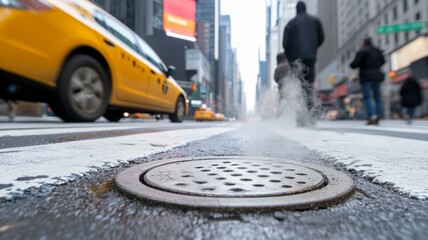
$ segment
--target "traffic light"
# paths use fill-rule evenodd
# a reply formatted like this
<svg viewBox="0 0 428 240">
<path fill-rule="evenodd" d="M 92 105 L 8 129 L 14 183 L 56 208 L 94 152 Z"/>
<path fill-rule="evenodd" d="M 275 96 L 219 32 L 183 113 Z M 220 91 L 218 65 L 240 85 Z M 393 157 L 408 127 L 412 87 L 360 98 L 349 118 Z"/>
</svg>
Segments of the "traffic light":
<svg viewBox="0 0 428 240">
<path fill-rule="evenodd" d="M 396 73 L 395 71 L 390 71 L 388 74 L 391 79 L 395 78 L 397 74 Z"/>
<path fill-rule="evenodd" d="M 191 87 L 192 92 L 196 92 L 197 90 L 197 84 L 195 83 L 193 83 Z"/>
<path fill-rule="evenodd" d="M 335 83 L 335 77 L 332 73 L 329 77 L 329 83 L 332 85 L 336 84 Z"/>
</svg>

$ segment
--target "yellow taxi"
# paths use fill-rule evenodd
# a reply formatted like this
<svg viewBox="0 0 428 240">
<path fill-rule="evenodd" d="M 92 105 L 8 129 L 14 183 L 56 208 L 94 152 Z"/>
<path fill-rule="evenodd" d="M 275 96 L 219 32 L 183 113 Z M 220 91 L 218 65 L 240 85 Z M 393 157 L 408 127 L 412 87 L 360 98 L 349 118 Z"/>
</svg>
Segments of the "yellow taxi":
<svg viewBox="0 0 428 240">
<path fill-rule="evenodd" d="M 194 113 L 194 119 L 197 121 L 210 121 L 215 120 L 215 116 L 213 111 L 210 107 L 209 109 L 205 104 L 202 104 Z"/>
<path fill-rule="evenodd" d="M 143 112 L 157 114 L 169 114 L 171 122 L 182 122 L 188 108 L 186 94 L 172 77 L 175 71 L 174 66 L 167 67 L 156 53 L 145 41 L 119 21 L 88 0 L 0 0 L 0 98 L 41 102 L 47 102 L 56 114 L 65 121 L 74 122 L 91 122 L 102 116 L 111 121 L 119 121 L 125 113 Z"/>
</svg>

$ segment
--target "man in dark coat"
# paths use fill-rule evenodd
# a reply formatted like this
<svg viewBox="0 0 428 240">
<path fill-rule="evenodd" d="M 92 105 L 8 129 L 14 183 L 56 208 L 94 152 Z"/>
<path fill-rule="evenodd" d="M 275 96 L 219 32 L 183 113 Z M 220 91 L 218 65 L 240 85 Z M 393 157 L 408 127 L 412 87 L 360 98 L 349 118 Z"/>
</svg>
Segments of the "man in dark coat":
<svg viewBox="0 0 428 240">
<path fill-rule="evenodd" d="M 309 69 L 306 78 L 307 82 L 303 82 L 306 91 L 308 107 L 312 107 L 312 96 L 313 84 L 315 76 L 315 67 L 317 51 L 324 41 L 324 34 L 321 22 L 316 17 L 308 15 L 306 12 L 306 6 L 304 2 L 299 1 L 297 4 L 296 9 L 297 14 L 286 26 L 284 30 L 283 43 L 284 52 L 290 63 L 294 62 L 299 58 L 305 66 Z"/>
<path fill-rule="evenodd" d="M 385 62 L 382 51 L 374 46 L 372 44 L 371 38 L 367 38 L 363 40 L 363 45 L 361 48 L 356 54 L 354 61 L 349 66 L 354 69 L 359 68 L 360 83 L 362 87 L 365 108 L 367 113 L 368 120 L 367 125 L 378 125 L 379 121 L 383 114 L 383 109 L 381 95 L 381 84 L 385 77 L 383 73 L 380 68 Z M 375 101 L 376 106 L 375 111 L 373 111 L 371 93 Z"/>
<path fill-rule="evenodd" d="M 400 90 L 401 102 L 401 106 L 407 108 L 408 122 L 408 124 L 411 124 L 411 122 L 414 116 L 414 112 L 416 107 L 422 103 L 422 99 L 421 88 L 418 82 L 414 77 L 410 76 L 405 80 Z"/>
</svg>

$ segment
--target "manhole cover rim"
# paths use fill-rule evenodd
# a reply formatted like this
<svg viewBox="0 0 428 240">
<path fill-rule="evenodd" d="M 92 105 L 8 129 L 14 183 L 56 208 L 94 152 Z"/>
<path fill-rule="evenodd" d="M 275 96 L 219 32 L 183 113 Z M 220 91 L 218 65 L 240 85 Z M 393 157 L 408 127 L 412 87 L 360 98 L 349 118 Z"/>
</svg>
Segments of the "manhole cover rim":
<svg viewBox="0 0 428 240">
<path fill-rule="evenodd" d="M 158 160 L 140 164 L 124 170 L 117 175 L 114 181 L 119 190 L 127 194 L 140 199 L 191 208 L 217 208 L 228 209 L 271 208 L 296 209 L 304 209 L 327 206 L 342 201 L 354 192 L 354 183 L 352 179 L 343 173 L 333 169 L 318 165 L 285 160 L 278 158 L 263 157 L 241 156 L 221 156 L 219 157 L 176 158 L 172 159 Z M 328 181 L 327 185 L 321 188 L 308 192 L 294 194 L 290 195 L 274 196 L 250 197 L 210 197 L 178 194 L 164 191 L 145 185 L 140 182 L 140 176 L 151 169 L 155 167 L 174 162 L 187 161 L 204 160 L 213 159 L 211 160 L 243 159 L 243 158 L 251 160 L 262 160 L 278 162 L 296 165 L 309 168 L 321 173 Z"/>
</svg>

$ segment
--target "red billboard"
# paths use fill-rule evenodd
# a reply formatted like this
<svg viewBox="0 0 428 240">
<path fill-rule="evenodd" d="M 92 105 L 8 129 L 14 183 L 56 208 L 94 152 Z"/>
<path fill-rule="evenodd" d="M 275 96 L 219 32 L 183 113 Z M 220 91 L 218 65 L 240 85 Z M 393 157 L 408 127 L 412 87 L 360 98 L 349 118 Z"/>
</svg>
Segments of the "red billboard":
<svg viewBox="0 0 428 240">
<path fill-rule="evenodd" d="M 163 0 L 163 29 L 168 35 L 178 37 L 185 39 L 195 41 L 195 29 L 196 7 L 196 0 Z"/>
</svg>

